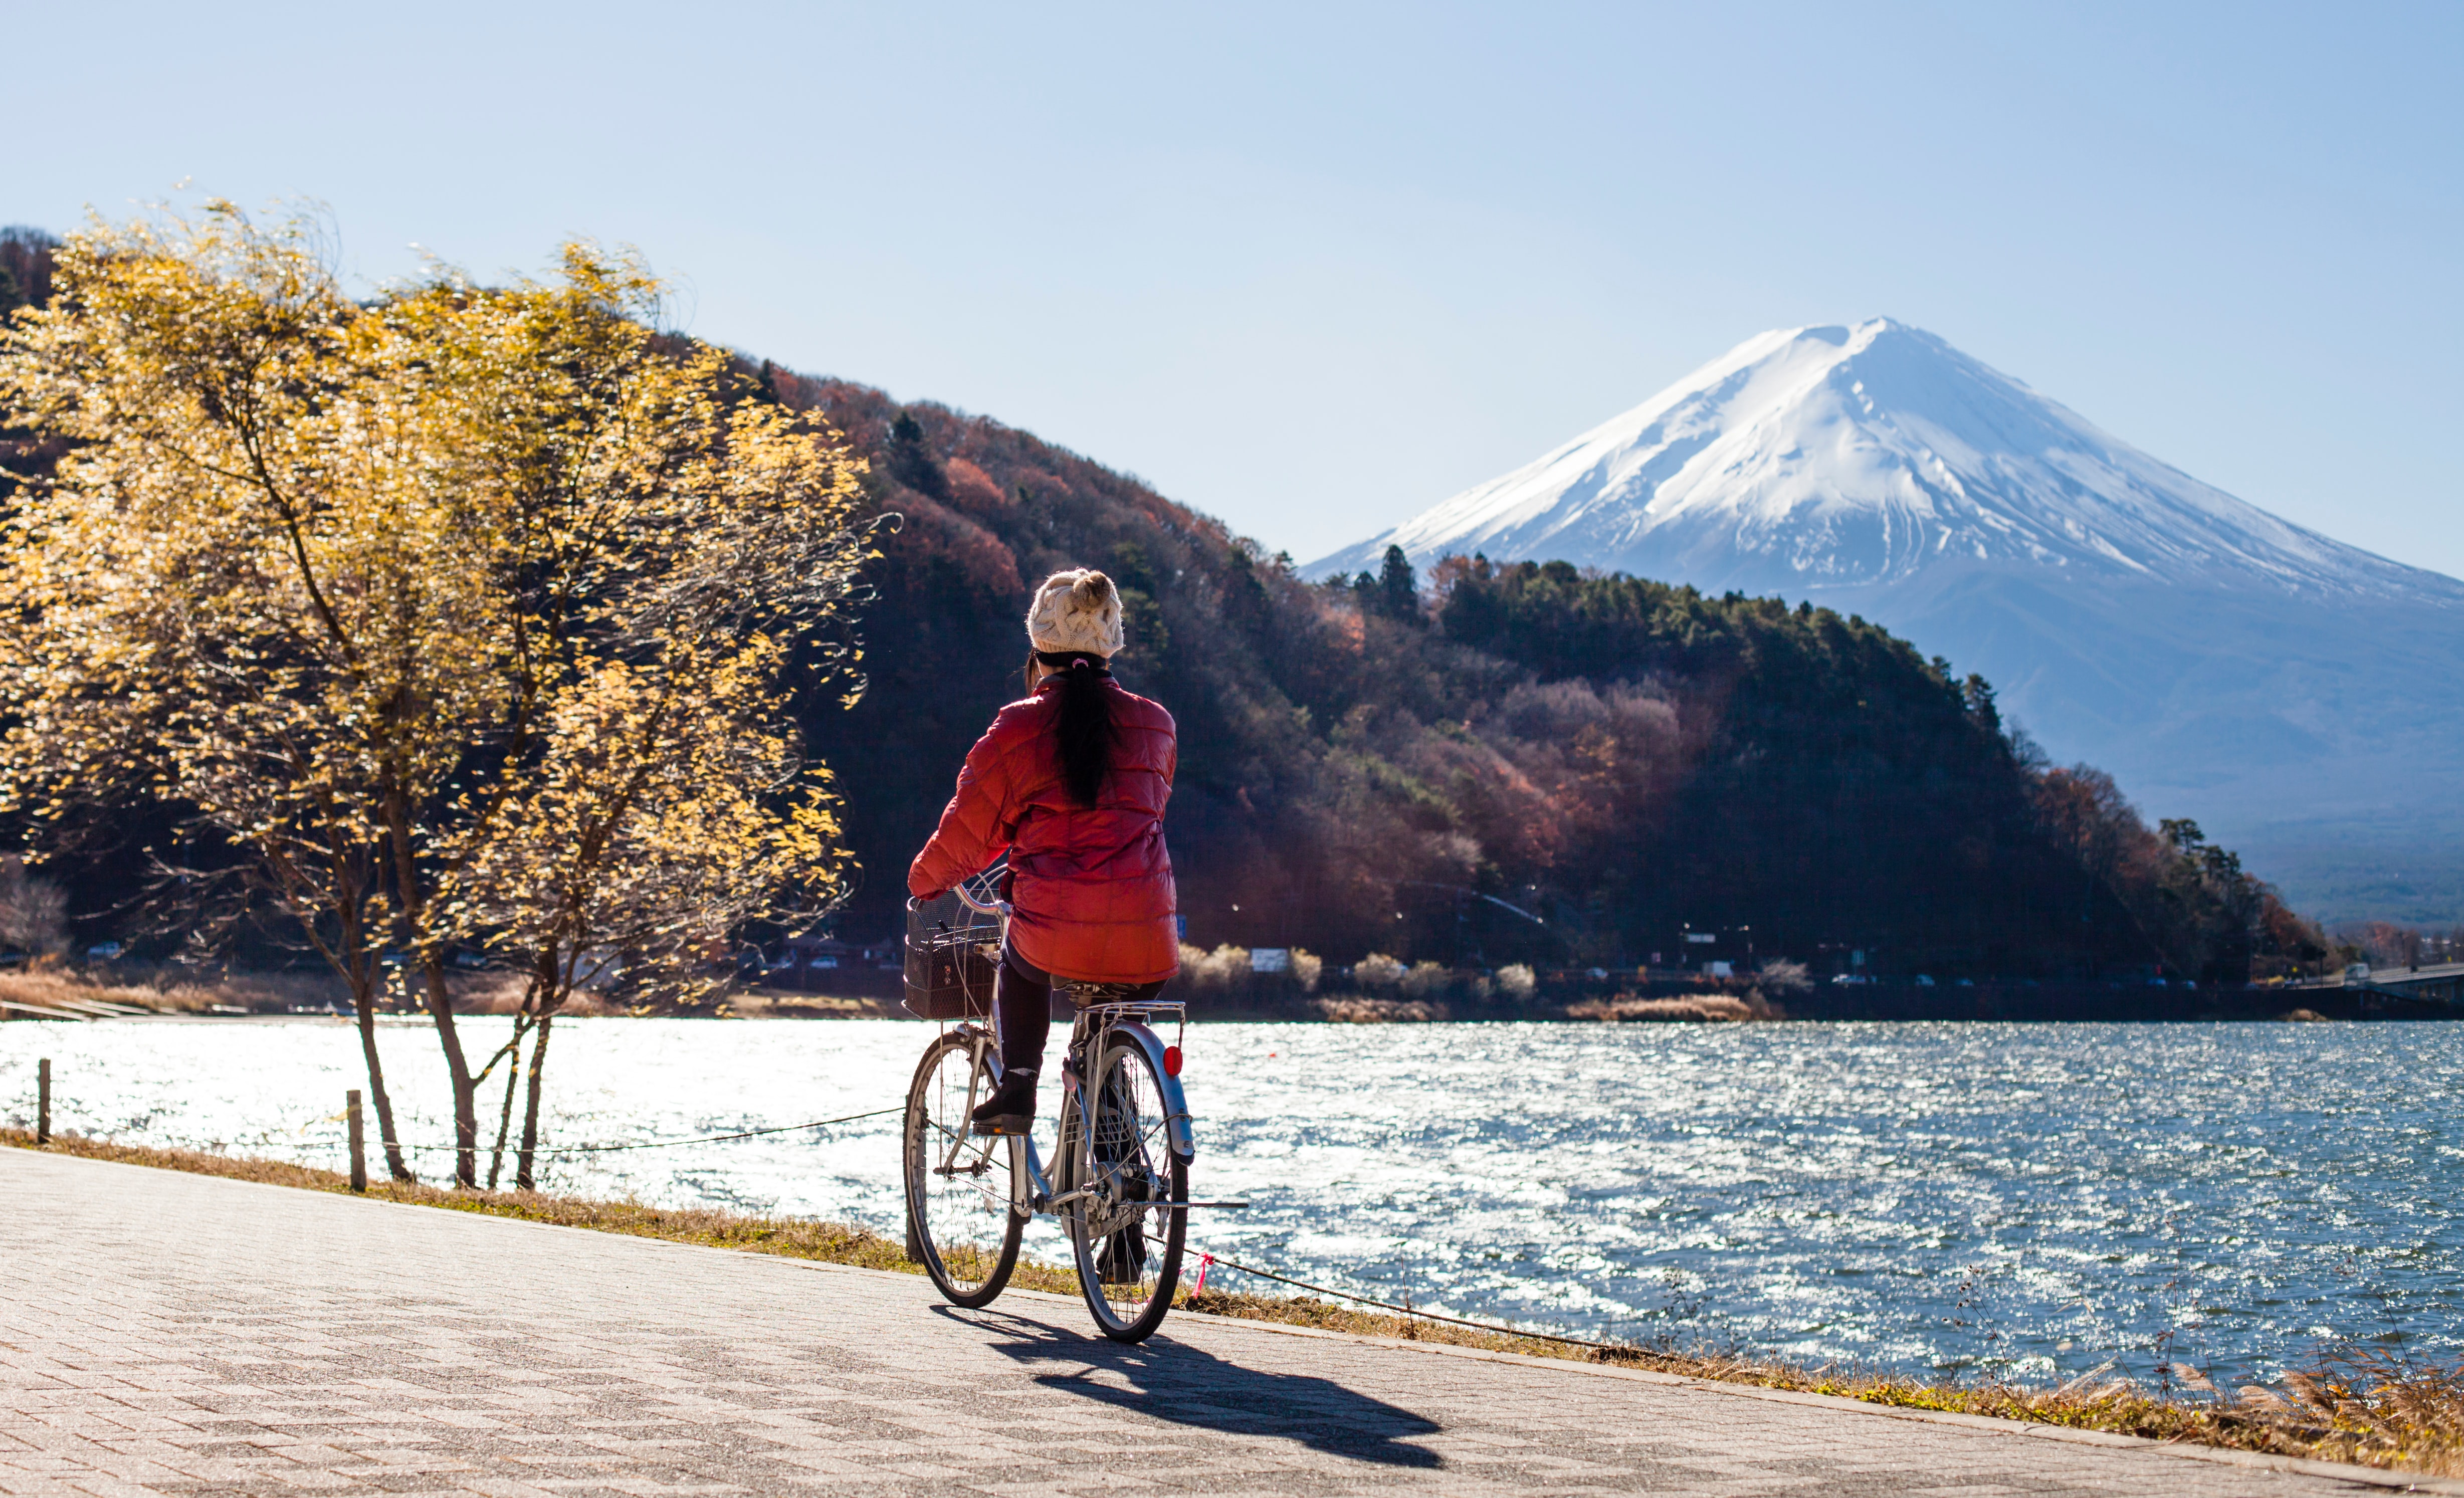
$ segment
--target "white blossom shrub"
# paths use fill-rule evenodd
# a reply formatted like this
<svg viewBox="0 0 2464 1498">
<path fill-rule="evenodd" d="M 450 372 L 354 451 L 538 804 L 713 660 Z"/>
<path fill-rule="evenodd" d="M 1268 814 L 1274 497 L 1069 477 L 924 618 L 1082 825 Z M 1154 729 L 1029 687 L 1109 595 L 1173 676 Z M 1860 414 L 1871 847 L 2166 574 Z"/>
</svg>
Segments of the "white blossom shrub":
<svg viewBox="0 0 2464 1498">
<path fill-rule="evenodd" d="M 1371 953 L 1353 966 L 1352 975 L 1356 984 L 1369 989 L 1387 989 L 1397 985 L 1408 970 L 1404 964 L 1391 956 L 1380 953 Z"/>
<path fill-rule="evenodd" d="M 1323 969 L 1323 959 L 1305 949 L 1295 948 L 1291 950 L 1289 970 L 1305 994 L 1313 994 L 1317 991 Z"/>
<path fill-rule="evenodd" d="M 1229 944 L 1220 945 L 1210 953 L 1184 942 L 1179 948 L 1182 979 L 1201 986 L 1223 987 L 1244 981 L 1252 975 L 1251 957 L 1248 949 Z"/>
</svg>

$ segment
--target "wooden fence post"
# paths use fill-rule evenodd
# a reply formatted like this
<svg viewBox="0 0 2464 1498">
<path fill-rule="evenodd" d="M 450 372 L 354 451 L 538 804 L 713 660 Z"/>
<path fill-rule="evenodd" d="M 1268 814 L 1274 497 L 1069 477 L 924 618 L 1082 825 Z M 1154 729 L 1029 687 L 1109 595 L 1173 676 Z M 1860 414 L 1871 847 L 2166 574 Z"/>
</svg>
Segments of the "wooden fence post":
<svg viewBox="0 0 2464 1498">
<path fill-rule="evenodd" d="M 350 1190 L 363 1194 L 367 1188 L 367 1179 L 361 1092 L 357 1089 L 346 1091 L 346 1105 L 350 1171 Z"/>
<path fill-rule="evenodd" d="M 38 1062 L 38 1095 L 35 1137 L 38 1145 L 49 1144 L 51 1137 L 52 1064 L 50 1058 L 40 1058 Z"/>
</svg>

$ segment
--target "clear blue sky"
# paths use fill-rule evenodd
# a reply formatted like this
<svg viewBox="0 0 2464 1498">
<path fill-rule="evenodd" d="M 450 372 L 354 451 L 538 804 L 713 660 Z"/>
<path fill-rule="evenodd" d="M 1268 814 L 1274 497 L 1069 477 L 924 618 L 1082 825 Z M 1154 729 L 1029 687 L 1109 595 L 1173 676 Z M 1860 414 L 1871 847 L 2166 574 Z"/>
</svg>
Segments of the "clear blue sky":
<svg viewBox="0 0 2464 1498">
<path fill-rule="evenodd" d="M 2292 519 L 2410 562 L 2464 574 L 2464 5 L 1703 5 L 980 7 L 14 6 L 0 219 L 67 229 L 89 204 L 116 215 L 179 183 L 252 204 L 304 193 L 332 206 L 351 270 L 371 278 L 410 270 L 414 241 L 480 273 L 539 269 L 565 235 L 633 243 L 686 285 L 690 330 L 786 363 L 994 415 L 1125 469 L 1306 561 L 1528 459 L 1765 327 L 1890 315 L 1929 328 L 2159 456 Z"/>
</svg>

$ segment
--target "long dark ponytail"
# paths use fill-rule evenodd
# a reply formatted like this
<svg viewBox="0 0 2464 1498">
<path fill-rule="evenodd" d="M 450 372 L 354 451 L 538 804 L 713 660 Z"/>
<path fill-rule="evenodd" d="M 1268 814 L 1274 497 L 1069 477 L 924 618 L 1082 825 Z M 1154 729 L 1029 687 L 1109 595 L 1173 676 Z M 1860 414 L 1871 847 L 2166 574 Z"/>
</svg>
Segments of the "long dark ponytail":
<svg viewBox="0 0 2464 1498">
<path fill-rule="evenodd" d="M 1072 799 L 1089 807 L 1095 804 L 1111 767 L 1114 732 L 1111 694 L 1106 688 L 1111 677 L 1104 656 L 1087 652 L 1032 652 L 1024 672 L 1031 691 L 1041 677 L 1040 667 L 1057 667 L 1059 706 L 1054 725 L 1064 782 Z"/>
</svg>

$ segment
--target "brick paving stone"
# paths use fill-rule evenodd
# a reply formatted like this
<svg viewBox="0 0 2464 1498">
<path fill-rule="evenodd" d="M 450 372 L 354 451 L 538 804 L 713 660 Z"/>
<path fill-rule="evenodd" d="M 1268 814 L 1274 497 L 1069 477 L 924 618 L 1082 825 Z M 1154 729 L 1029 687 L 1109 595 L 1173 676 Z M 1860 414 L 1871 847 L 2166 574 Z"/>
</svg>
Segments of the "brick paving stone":
<svg viewBox="0 0 2464 1498">
<path fill-rule="evenodd" d="M 1372 1338 L 1294 1335 L 1211 1318 L 1174 1317 L 1149 1344 L 1126 1349 L 1099 1338 L 1074 1301 L 1016 1291 L 979 1313 L 941 1307 L 923 1279 L 0 1149 L 0 1495 L 462 1493 L 512 1498 L 728 1494 L 1313 1495 L 1397 1493 L 1748 1495 L 2113 1495 L 2179 1498 L 2379 1492 L 2324 1476 L 2221 1465 L 2134 1444 L 2090 1444 L 1511 1359 L 1476 1360 Z"/>
</svg>

